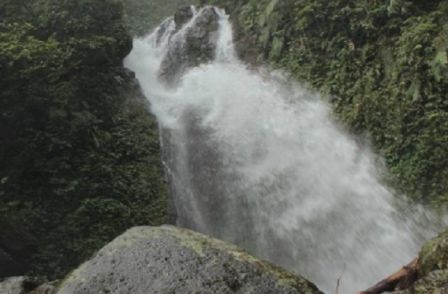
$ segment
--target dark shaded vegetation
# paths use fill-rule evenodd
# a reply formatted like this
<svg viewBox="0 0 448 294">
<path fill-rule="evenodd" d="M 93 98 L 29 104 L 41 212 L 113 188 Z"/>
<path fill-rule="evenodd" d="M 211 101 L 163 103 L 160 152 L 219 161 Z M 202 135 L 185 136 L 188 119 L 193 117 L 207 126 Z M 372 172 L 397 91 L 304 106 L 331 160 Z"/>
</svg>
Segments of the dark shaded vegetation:
<svg viewBox="0 0 448 294">
<path fill-rule="evenodd" d="M 132 75 L 124 70 L 121 62 L 131 48 L 131 38 L 124 24 L 122 3 L 112 0 L 0 0 L 0 218 L 32 235 L 35 247 L 30 259 L 31 274 L 53 278 L 61 277 L 113 238 L 129 227 L 142 224 L 159 225 L 165 221 L 166 209 L 166 192 L 161 165 L 157 127 L 154 119 L 148 115 L 147 106 Z"/>
<path fill-rule="evenodd" d="M 339 1 L 307 0 L 302 1 L 284 0 L 212 0 L 208 1 L 227 8 L 236 23 L 237 37 L 240 41 L 243 56 L 263 62 L 267 61 L 274 66 L 291 72 L 294 77 L 331 97 L 338 117 L 356 133 L 365 137 L 385 159 L 391 173 L 391 181 L 398 190 L 407 194 L 414 200 L 439 206 L 448 204 L 448 1 L 401 0 L 381 1 L 370 0 L 356 1 L 343 0 Z"/>
</svg>

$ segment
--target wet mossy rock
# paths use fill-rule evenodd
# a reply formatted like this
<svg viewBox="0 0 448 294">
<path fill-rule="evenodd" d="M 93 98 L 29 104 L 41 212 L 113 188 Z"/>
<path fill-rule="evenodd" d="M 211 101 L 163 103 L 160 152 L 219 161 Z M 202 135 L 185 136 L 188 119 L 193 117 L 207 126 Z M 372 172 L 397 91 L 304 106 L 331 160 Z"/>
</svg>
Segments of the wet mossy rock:
<svg viewBox="0 0 448 294">
<path fill-rule="evenodd" d="M 426 276 L 417 281 L 412 287 L 406 290 L 393 292 L 391 293 L 398 294 L 441 294 L 448 293 L 448 270 L 438 270 L 430 273 Z"/>
<path fill-rule="evenodd" d="M 193 16 L 193 12 L 190 6 L 185 6 L 180 8 L 179 8 L 174 15 L 174 20 L 176 24 L 176 28 L 179 29 L 190 20 Z"/>
<path fill-rule="evenodd" d="M 90 260 L 85 263 L 67 277 L 60 287 L 58 294 L 136 293 L 147 293 L 255 293 L 260 294 L 267 293 L 295 293 L 312 294 L 322 293 L 314 285 L 302 278 L 289 273 L 264 261 L 258 260 L 235 246 L 188 230 L 170 226 L 160 227 L 136 227 L 129 230 L 117 238 L 102 249 Z"/>
<path fill-rule="evenodd" d="M 437 237 L 426 243 L 422 249 L 419 256 L 421 264 L 420 275 L 424 276 L 428 274 L 433 271 L 440 270 L 448 270 L 448 229 Z"/>
<path fill-rule="evenodd" d="M 415 0 L 366 1 L 286 0 L 211 0 L 207 2 L 226 8 L 233 21 L 239 53 L 246 61 L 257 64 L 265 62 L 274 67 L 290 72 L 292 76 L 306 85 L 332 97 L 334 109 L 340 119 L 354 132 L 372 143 L 378 153 L 384 157 L 392 176 L 387 178 L 396 189 L 421 202 L 438 206 L 448 203 L 448 2 L 440 0 L 431 1 Z"/>
<path fill-rule="evenodd" d="M 439 236 L 431 240 L 424 245 L 419 255 L 420 264 L 420 268 L 418 272 L 419 279 L 407 290 L 392 292 L 395 294 L 437 294 L 448 293 L 448 230 L 439 235 Z"/>
</svg>

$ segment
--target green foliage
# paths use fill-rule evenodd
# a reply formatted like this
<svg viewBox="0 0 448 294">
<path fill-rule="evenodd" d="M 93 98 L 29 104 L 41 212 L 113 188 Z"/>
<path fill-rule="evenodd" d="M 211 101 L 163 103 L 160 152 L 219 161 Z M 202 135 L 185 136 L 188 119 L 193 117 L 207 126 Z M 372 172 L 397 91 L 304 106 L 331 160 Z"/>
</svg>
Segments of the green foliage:
<svg viewBox="0 0 448 294">
<path fill-rule="evenodd" d="M 20 223 L 35 236 L 38 249 L 33 258 L 32 273 L 53 278 L 60 277 L 124 230 L 135 225 L 159 225 L 165 221 L 166 209 L 166 189 L 163 177 L 156 122 L 148 114 L 145 101 L 133 79 L 122 67 L 122 60 L 131 49 L 131 40 L 123 24 L 121 4 L 113 0 L 62 0 L 4 1 L 0 5 L 1 18 L 0 23 L 0 114 L 0 214 L 15 222 Z"/>
<path fill-rule="evenodd" d="M 341 0 L 337 1 L 311 0 L 299 1 L 287 0 L 279 1 L 273 0 L 251 1 L 214 0 L 209 2 L 225 7 L 231 12 L 236 23 L 237 38 L 245 43 L 252 42 L 253 50 L 248 44 L 242 48 L 250 52 L 258 52 L 258 58 L 248 56 L 250 60 L 266 61 L 275 66 L 290 72 L 298 79 L 332 97 L 336 113 L 354 132 L 367 138 L 385 158 L 391 172 L 391 181 L 400 190 L 416 200 L 435 204 L 448 203 L 448 66 L 447 62 L 448 46 L 448 6 L 446 1 L 424 1 L 420 0 L 404 1 L 355 1 Z"/>
</svg>

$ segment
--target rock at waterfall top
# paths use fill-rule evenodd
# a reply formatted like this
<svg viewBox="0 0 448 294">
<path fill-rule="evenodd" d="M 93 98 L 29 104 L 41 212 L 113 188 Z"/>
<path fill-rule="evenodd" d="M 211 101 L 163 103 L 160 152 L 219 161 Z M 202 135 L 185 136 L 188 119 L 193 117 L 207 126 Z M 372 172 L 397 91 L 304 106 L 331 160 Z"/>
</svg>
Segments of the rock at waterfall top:
<svg viewBox="0 0 448 294">
<path fill-rule="evenodd" d="M 171 85 L 176 84 L 181 76 L 189 69 L 211 61 L 215 55 L 219 17 L 213 7 L 205 7 L 199 11 L 198 15 L 195 19 L 190 18 L 193 14 L 190 7 L 183 10 L 179 10 L 174 18 L 176 23 L 177 34 L 172 37 L 166 53 L 161 64 L 159 72 L 161 80 Z M 185 23 L 194 22 L 189 27 Z M 190 9 L 190 14 L 186 13 L 186 9 Z M 186 27 L 183 29 L 179 28 Z"/>
<path fill-rule="evenodd" d="M 129 230 L 117 238 L 102 249 L 90 260 L 86 262 L 65 279 L 59 289 L 58 294 L 139 293 L 143 294 L 150 293 L 252 293 L 262 294 L 267 293 L 300 293 L 307 294 L 322 293 L 314 285 L 302 278 L 287 272 L 266 262 L 257 259 L 233 245 L 184 229 L 168 226 L 160 227 L 136 227 Z"/>
<path fill-rule="evenodd" d="M 190 6 L 186 6 L 177 10 L 174 16 L 174 20 L 176 24 L 176 27 L 179 29 L 189 21 L 193 16 L 193 12 Z"/>
</svg>

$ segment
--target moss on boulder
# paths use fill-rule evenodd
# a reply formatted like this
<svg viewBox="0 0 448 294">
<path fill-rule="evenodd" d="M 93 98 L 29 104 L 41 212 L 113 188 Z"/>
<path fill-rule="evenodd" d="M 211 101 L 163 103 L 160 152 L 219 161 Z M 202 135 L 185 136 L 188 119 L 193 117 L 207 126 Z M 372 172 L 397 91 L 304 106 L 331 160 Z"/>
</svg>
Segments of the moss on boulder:
<svg viewBox="0 0 448 294">
<path fill-rule="evenodd" d="M 438 270 L 430 273 L 416 282 L 412 287 L 406 290 L 393 292 L 395 294 L 440 294 L 447 293 L 448 289 L 448 270 Z"/>
<path fill-rule="evenodd" d="M 437 270 L 448 270 L 448 230 L 439 235 L 439 236 L 426 243 L 422 249 L 419 255 L 421 266 L 420 274 L 423 276 L 427 275 L 431 272 Z"/>
</svg>

